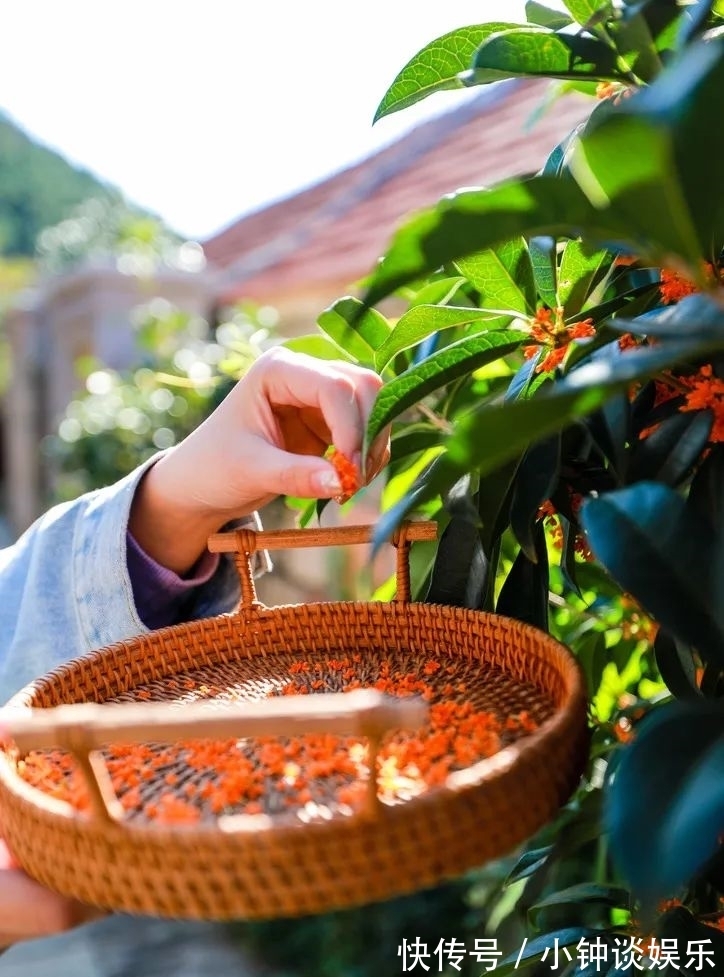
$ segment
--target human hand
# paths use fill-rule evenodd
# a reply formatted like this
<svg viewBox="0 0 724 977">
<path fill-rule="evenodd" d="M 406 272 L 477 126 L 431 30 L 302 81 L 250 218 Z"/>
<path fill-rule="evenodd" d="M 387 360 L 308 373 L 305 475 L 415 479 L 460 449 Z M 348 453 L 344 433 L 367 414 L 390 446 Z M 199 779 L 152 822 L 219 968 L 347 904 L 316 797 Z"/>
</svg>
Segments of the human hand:
<svg viewBox="0 0 724 977">
<path fill-rule="evenodd" d="M 37 883 L 18 867 L 5 843 L 0 839 L 0 949 L 24 940 L 55 935 L 102 915 L 98 910 L 57 894 Z"/>
<path fill-rule="evenodd" d="M 18 865 L 4 841 L 0 837 L 0 948 L 6 948 L 13 944 L 24 940 L 55 935 L 103 915 L 102 911 L 57 894 L 31 879 Z M 0 721 L 0 745 L 12 739 L 5 724 Z"/>
<path fill-rule="evenodd" d="M 212 415 L 150 469 L 136 492 L 129 528 L 140 546 L 154 559 L 178 573 L 185 573 L 204 551 L 207 538 L 228 521 L 248 514 L 280 495 L 330 499 L 341 493 L 334 467 L 322 457 L 330 443 L 359 466 L 365 426 L 382 381 L 374 372 L 343 362 L 322 361 L 278 346 L 261 355 Z M 364 482 L 374 477 L 389 458 L 389 432 L 382 433 L 371 447 Z"/>
</svg>

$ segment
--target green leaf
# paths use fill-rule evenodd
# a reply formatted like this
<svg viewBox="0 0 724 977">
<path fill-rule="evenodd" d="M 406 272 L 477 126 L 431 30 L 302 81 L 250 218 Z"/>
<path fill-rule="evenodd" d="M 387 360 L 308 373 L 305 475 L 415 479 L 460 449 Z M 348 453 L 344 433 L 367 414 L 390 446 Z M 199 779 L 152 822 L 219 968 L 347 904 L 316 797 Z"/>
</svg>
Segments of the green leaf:
<svg viewBox="0 0 724 977">
<path fill-rule="evenodd" d="M 590 27 L 612 18 L 614 14 L 613 6 L 610 0 L 564 0 L 564 4 L 578 24 L 584 27 Z"/>
<path fill-rule="evenodd" d="M 529 877 L 545 864 L 553 849 L 553 845 L 546 846 L 529 850 L 523 853 L 503 883 L 505 887 L 521 880 Z"/>
<path fill-rule="evenodd" d="M 322 335 L 316 334 L 309 334 L 292 338 L 284 341 L 282 345 L 286 348 L 325 360 L 347 360 L 351 362 L 356 362 L 356 358 L 352 356 L 330 339 Z"/>
<path fill-rule="evenodd" d="M 551 308 L 555 308 L 558 304 L 557 259 L 557 252 L 556 241 L 553 237 L 545 236 L 533 236 L 528 244 L 536 287 L 542 301 Z"/>
<path fill-rule="evenodd" d="M 555 30 L 565 27 L 573 23 L 572 19 L 564 13 L 549 8 L 535 0 L 527 0 L 525 7 L 526 19 L 529 23 Z"/>
<path fill-rule="evenodd" d="M 487 586 L 488 561 L 477 532 L 467 519 L 453 516 L 441 535 L 425 602 L 466 608 L 479 609 Z"/>
<path fill-rule="evenodd" d="M 643 81 L 649 83 L 658 75 L 662 67 L 661 60 L 650 28 L 644 13 L 648 3 L 644 2 L 637 8 L 629 8 L 616 22 L 610 33 L 622 62 L 638 82 Z M 657 0 L 657 7 L 677 7 L 675 0 Z"/>
<path fill-rule="evenodd" d="M 374 353 L 386 340 L 390 332 L 390 327 L 385 317 L 376 310 L 365 308 L 361 300 L 348 296 L 338 300 L 318 316 L 318 324 L 341 348 L 361 362 L 370 364 L 374 362 Z"/>
<path fill-rule="evenodd" d="M 692 654 L 692 650 L 660 628 L 654 642 L 654 653 L 658 669 L 662 678 L 672 695 L 680 699 L 700 698 L 701 694 L 697 680 L 697 666 Z"/>
<path fill-rule="evenodd" d="M 408 107 L 439 91 L 455 89 L 462 87 L 458 74 L 468 68 L 473 55 L 481 43 L 492 34 L 518 25 L 507 22 L 492 22 L 457 29 L 438 38 L 419 51 L 400 71 L 383 97 L 375 113 L 373 124 L 385 116 Z"/>
<path fill-rule="evenodd" d="M 447 329 L 472 325 L 480 328 L 484 326 L 493 330 L 502 329 L 509 325 L 512 316 L 504 312 L 467 307 L 428 305 L 417 305 L 401 316 L 385 341 L 375 352 L 375 367 L 379 372 L 401 352 L 414 346 L 433 334 Z"/>
<path fill-rule="evenodd" d="M 680 340 L 684 337 L 694 339 L 711 339 L 718 343 L 724 333 L 724 309 L 711 297 L 706 294 L 693 294 L 666 308 L 657 309 L 633 319 L 626 317 L 617 317 L 606 321 L 609 326 L 621 332 L 629 332 L 641 336 L 649 336 L 662 340 Z"/>
<path fill-rule="evenodd" d="M 460 376 L 468 375 L 480 367 L 514 351 L 525 338 L 523 333 L 515 331 L 500 331 L 471 336 L 448 346 L 433 354 L 417 366 L 412 367 L 382 387 L 378 395 L 368 419 L 365 441 L 365 451 L 383 429 L 396 417 L 430 393 Z"/>
<path fill-rule="evenodd" d="M 447 451 L 418 479 L 405 497 L 382 517 L 375 532 L 375 546 L 387 539 L 399 522 L 417 508 L 446 490 L 468 471 L 477 470 L 481 478 L 522 454 L 529 445 L 599 408 L 613 395 L 628 386 L 632 380 L 640 379 L 676 363 L 692 349 L 690 344 L 671 344 L 665 347 L 629 351 L 607 361 L 587 363 L 570 372 L 563 381 L 549 385 L 539 394 L 528 399 L 507 401 L 502 404 L 483 403 L 460 418 L 446 443 Z M 398 395 L 386 396 L 384 387 L 377 399 L 384 398 L 377 414 L 384 419 Z M 505 335 L 494 332 L 491 336 Z"/>
<path fill-rule="evenodd" d="M 534 563 L 537 559 L 535 545 L 535 526 L 538 520 L 538 512 L 542 503 L 548 500 L 558 481 L 561 461 L 561 450 L 560 435 L 555 435 L 531 445 L 524 454 L 517 472 L 511 505 L 510 516 L 511 529 L 516 539 L 528 558 Z"/>
<path fill-rule="evenodd" d="M 713 577 L 715 544 L 707 526 L 676 492 L 664 485 L 652 482 L 640 482 L 631 487 L 586 500 L 581 509 L 581 521 L 590 546 L 596 556 L 626 592 L 630 593 L 669 631 L 685 643 L 694 646 L 713 660 L 724 661 L 724 606 Z"/>
<path fill-rule="evenodd" d="M 391 451 L 390 465 L 394 465 L 410 455 L 419 453 L 440 444 L 444 434 L 438 429 L 427 425 L 416 425 L 410 424 L 393 436 L 390 443 Z"/>
<path fill-rule="evenodd" d="M 480 532 L 481 540 L 486 553 L 490 553 L 494 544 L 500 537 L 508 523 L 511 491 L 519 461 L 517 456 L 506 463 L 478 478 L 478 510 L 482 525 Z"/>
<path fill-rule="evenodd" d="M 421 305 L 438 305 L 443 306 L 452 303 L 456 295 L 466 283 L 466 279 L 461 276 L 434 279 L 426 283 L 410 300 L 410 307 Z"/>
<path fill-rule="evenodd" d="M 545 534 L 542 521 L 533 526 L 532 537 L 535 559 L 531 561 L 522 549 L 518 553 L 501 589 L 496 606 L 496 613 L 519 620 L 547 632 L 548 624 L 549 569 Z"/>
<path fill-rule="evenodd" d="M 523 314 L 532 314 L 535 310 L 536 293 L 532 267 L 526 243 L 523 238 L 501 244 L 495 249 L 490 249 L 458 259 L 454 264 L 479 292 L 481 297 L 480 306 L 491 309 L 507 309 Z"/>
<path fill-rule="evenodd" d="M 688 501 L 689 506 L 697 511 L 707 522 L 711 530 L 717 530 L 724 525 L 724 444 L 715 444 L 712 448 L 692 481 Z"/>
<path fill-rule="evenodd" d="M 631 450 L 626 479 L 628 483 L 644 480 L 653 480 L 675 487 L 689 474 L 700 457 L 708 442 L 712 427 L 713 417 L 710 411 L 677 413 L 661 422 L 657 428 L 643 440 L 636 441 Z"/>
<path fill-rule="evenodd" d="M 721 91 L 724 87 L 724 44 L 697 42 L 667 68 L 655 82 L 608 113 L 601 114 L 577 142 L 569 156 L 569 168 L 592 201 L 603 208 L 614 200 L 618 216 L 626 215 L 634 235 L 655 243 L 656 250 L 679 256 L 688 264 L 692 277 L 700 279 L 702 257 L 718 253 L 724 239 L 724 200 L 710 191 L 719 179 L 718 162 L 724 153 L 724 130 L 710 123 L 720 110 Z"/>
<path fill-rule="evenodd" d="M 580 312 L 595 282 L 611 261 L 611 253 L 605 249 L 596 249 L 581 240 L 570 240 L 565 246 L 561 259 L 558 280 L 558 304 L 564 307 L 566 319 Z"/>
<path fill-rule="evenodd" d="M 638 724 L 634 742 L 622 751 L 606 796 L 605 825 L 610 834 L 610 851 L 622 874 L 649 912 L 661 898 L 673 895 L 701 869 L 709 856 L 714 853 L 721 830 L 721 812 L 724 807 L 724 780 L 721 776 L 724 762 L 724 708 L 721 703 L 702 700 L 695 702 L 679 702 L 660 707 Z"/>
<path fill-rule="evenodd" d="M 609 462 L 613 473 L 620 479 L 624 477 L 628 461 L 628 447 L 630 436 L 630 403 L 626 392 L 611 398 L 598 412 L 588 418 L 586 424 L 595 442 Z"/>
<path fill-rule="evenodd" d="M 690 268 L 697 268 L 702 254 L 684 192 L 677 175 L 670 135 L 664 127 L 656 126 L 649 117 L 625 115 L 618 112 L 604 116 L 599 126 L 588 130 L 583 138 L 576 140 L 568 158 L 569 169 L 584 191 L 594 204 L 602 208 L 615 205 L 616 211 L 628 221 L 632 232 L 643 241 L 643 250 L 650 254 L 654 249 L 683 257 Z"/>
<path fill-rule="evenodd" d="M 586 677 L 589 695 L 592 699 L 599 689 L 608 657 L 605 634 L 601 632 L 593 631 L 582 636 L 576 644 L 576 654 Z"/>
<path fill-rule="evenodd" d="M 630 909 L 630 895 L 627 889 L 617 886 L 594 883 L 579 883 L 557 891 L 537 902 L 529 908 L 529 918 L 533 926 L 541 910 L 555 906 L 575 906 L 583 904 L 599 904 L 615 908 Z"/>
<path fill-rule="evenodd" d="M 523 76 L 541 76 L 550 78 L 620 80 L 624 77 L 618 67 L 615 52 L 604 42 L 577 34 L 557 33 L 545 28 L 532 26 L 505 30 L 488 38 L 477 50 L 470 70 L 461 76 L 466 84 L 484 83 L 497 78 Z"/>
<path fill-rule="evenodd" d="M 540 235 L 577 237 L 585 233 L 588 240 L 604 243 L 614 241 L 636 253 L 643 252 L 643 243 L 632 233 L 627 221 L 619 221 L 615 214 L 596 210 L 577 184 L 570 178 L 540 175 L 527 179 L 512 179 L 487 190 L 462 190 L 442 199 L 432 208 L 419 212 L 397 231 L 386 254 L 371 276 L 364 300 L 365 306 L 373 305 L 404 285 L 434 271 L 440 266 L 514 238 Z"/>
</svg>

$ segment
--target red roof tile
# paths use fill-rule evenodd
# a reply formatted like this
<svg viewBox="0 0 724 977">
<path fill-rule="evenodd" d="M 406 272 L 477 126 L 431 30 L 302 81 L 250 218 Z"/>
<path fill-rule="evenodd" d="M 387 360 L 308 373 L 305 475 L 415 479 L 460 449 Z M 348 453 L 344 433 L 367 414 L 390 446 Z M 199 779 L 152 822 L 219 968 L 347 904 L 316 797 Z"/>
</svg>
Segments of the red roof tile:
<svg viewBox="0 0 724 977">
<path fill-rule="evenodd" d="M 203 244 L 209 263 L 218 269 L 219 302 L 243 299 L 273 304 L 299 295 L 324 294 L 333 296 L 349 290 L 356 280 L 369 273 L 404 215 L 433 203 L 443 195 L 464 186 L 489 185 L 507 177 L 537 171 L 555 145 L 591 111 L 591 100 L 573 94 L 558 99 L 533 120 L 544 101 L 548 82 L 529 80 L 506 82 L 491 86 L 458 108 L 426 122 L 381 151 L 311 187 L 242 218 Z"/>
</svg>

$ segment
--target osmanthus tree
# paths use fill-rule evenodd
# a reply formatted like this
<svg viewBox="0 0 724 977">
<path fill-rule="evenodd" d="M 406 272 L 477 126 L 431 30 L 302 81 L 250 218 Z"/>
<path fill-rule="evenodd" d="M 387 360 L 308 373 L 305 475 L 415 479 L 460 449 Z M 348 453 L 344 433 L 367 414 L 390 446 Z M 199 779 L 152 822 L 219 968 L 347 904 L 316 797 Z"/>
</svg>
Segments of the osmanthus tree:
<svg viewBox="0 0 724 977">
<path fill-rule="evenodd" d="M 545 973 L 618 973 L 629 951 L 632 968 L 665 967 L 664 946 L 681 973 L 702 971 L 689 950 L 706 945 L 724 967 L 724 439 L 724 194 L 720 185 L 724 155 L 724 4 L 719 0 L 566 0 L 564 13 L 530 1 L 525 25 L 500 22 L 463 27 L 428 44 L 401 71 L 379 105 L 377 118 L 405 108 L 436 91 L 524 76 L 547 77 L 597 96 L 588 120 L 553 150 L 540 174 L 447 195 L 401 225 L 366 284 L 363 301 L 344 297 L 319 317 L 329 350 L 374 366 L 386 379 L 366 430 L 368 444 L 385 425 L 393 424 L 393 452 L 377 536 L 382 541 L 402 518 L 419 512 L 439 518 L 442 533 L 429 565 L 417 569 L 424 599 L 495 611 L 550 629 L 572 647 L 586 671 L 591 693 L 591 759 L 580 789 L 557 821 L 536 838 L 509 874 L 504 895 L 494 869 L 480 877 L 475 898 L 493 914 L 493 932 L 514 933 L 518 944 L 496 973 L 534 971 L 547 947 L 560 949 L 560 961 L 543 963 Z M 393 321 L 376 307 L 391 294 L 405 301 L 405 311 Z M 525 910 L 525 930 L 511 928 L 510 918 Z M 521 932 L 529 939 L 519 957 Z"/>
</svg>

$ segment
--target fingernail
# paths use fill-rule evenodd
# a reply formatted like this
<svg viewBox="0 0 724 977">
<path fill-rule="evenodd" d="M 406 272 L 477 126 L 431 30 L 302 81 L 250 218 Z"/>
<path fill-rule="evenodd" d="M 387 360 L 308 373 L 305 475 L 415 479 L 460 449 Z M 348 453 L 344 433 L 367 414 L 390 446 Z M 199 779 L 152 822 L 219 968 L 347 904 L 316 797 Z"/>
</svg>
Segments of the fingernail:
<svg viewBox="0 0 724 977">
<path fill-rule="evenodd" d="M 332 496 L 340 493 L 342 488 L 339 478 L 331 467 L 325 470 L 314 473 L 312 477 L 312 482 L 315 492 L 318 492 L 320 496 Z"/>
</svg>

